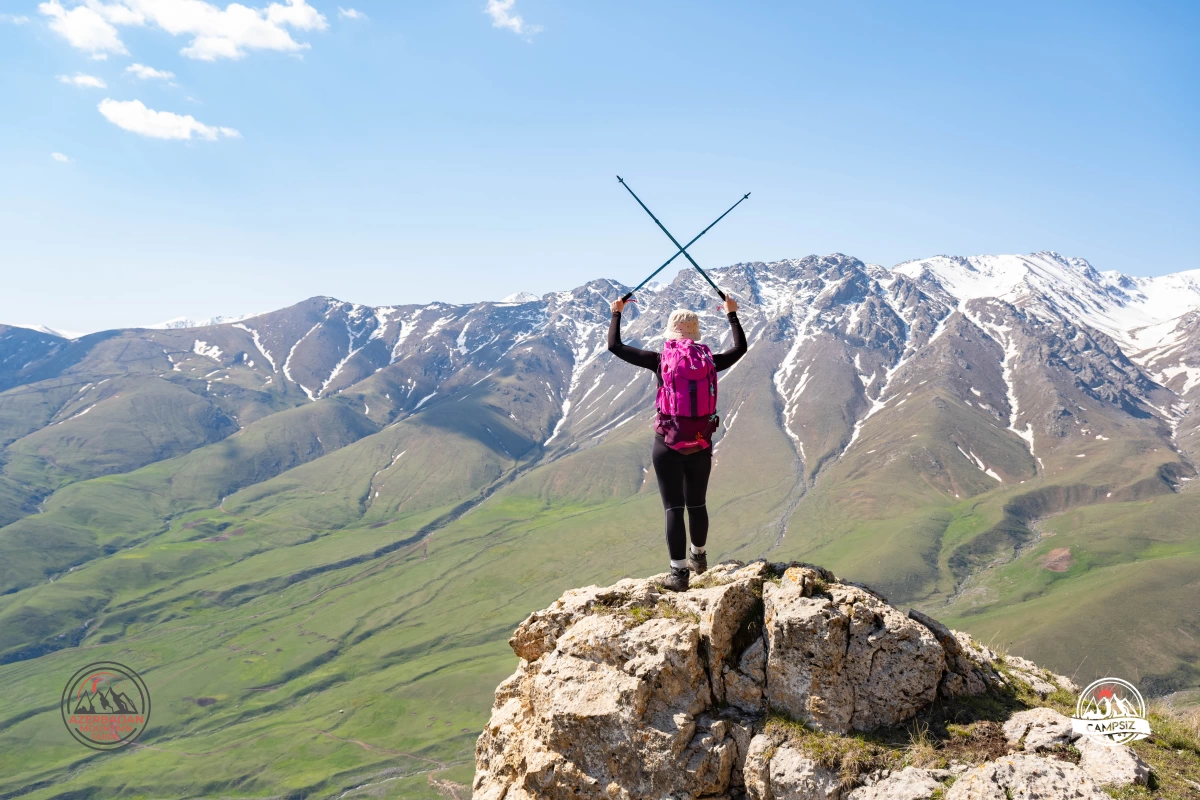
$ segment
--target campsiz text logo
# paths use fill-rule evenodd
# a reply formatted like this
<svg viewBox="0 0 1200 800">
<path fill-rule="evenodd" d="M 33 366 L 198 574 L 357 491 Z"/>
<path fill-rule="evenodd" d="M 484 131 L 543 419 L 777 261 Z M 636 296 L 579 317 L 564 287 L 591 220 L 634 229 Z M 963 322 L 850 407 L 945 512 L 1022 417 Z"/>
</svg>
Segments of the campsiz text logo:
<svg viewBox="0 0 1200 800">
<path fill-rule="evenodd" d="M 1107 745 L 1125 744 L 1146 737 L 1151 733 L 1143 698 L 1135 687 L 1126 681 L 1114 678 L 1105 678 L 1092 683 L 1080 694 L 1072 724 L 1075 732 Z"/>
</svg>

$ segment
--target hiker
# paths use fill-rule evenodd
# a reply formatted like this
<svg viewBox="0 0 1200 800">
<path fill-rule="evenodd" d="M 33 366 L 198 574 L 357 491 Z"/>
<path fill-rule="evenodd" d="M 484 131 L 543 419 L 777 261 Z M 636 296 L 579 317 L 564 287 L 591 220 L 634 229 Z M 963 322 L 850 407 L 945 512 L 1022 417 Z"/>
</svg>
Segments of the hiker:
<svg viewBox="0 0 1200 800">
<path fill-rule="evenodd" d="M 639 349 L 621 343 L 620 324 L 625 300 L 613 301 L 607 349 L 626 363 L 654 371 L 658 381 L 657 410 L 652 460 L 666 516 L 666 536 L 670 559 L 670 577 L 660 585 L 670 591 L 686 591 L 689 585 L 689 569 L 699 575 L 707 570 L 706 543 L 709 523 L 705 497 L 712 464 L 711 436 L 720 424 L 716 413 L 717 373 L 731 367 L 747 352 L 747 342 L 736 313 L 737 303 L 730 297 L 722 305 L 730 324 L 733 341 L 731 349 L 715 355 L 700 342 L 700 320 L 693 310 L 677 309 L 671 313 L 666 327 L 663 353 Z M 686 556 L 688 531 L 691 539 L 690 556 Z M 685 532 L 685 508 L 689 524 Z"/>
</svg>

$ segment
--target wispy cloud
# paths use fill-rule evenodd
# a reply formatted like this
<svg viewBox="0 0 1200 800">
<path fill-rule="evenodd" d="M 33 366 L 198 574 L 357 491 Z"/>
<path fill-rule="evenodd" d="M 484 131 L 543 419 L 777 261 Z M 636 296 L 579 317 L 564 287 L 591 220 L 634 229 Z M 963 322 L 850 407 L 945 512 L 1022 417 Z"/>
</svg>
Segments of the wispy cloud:
<svg viewBox="0 0 1200 800">
<path fill-rule="evenodd" d="M 121 128 L 147 137 L 163 139 L 191 140 L 193 136 L 211 141 L 220 138 L 240 138 L 240 133 L 233 128 L 205 125 L 190 115 L 183 115 L 150 109 L 139 101 L 117 101 L 106 98 L 98 106 L 100 112 L 111 122 Z"/>
<path fill-rule="evenodd" d="M 60 75 L 58 77 L 59 82 L 80 87 L 89 88 L 97 88 L 102 89 L 107 88 L 106 84 L 101 78 L 94 76 L 81 73 L 76 73 L 74 76 Z"/>
<path fill-rule="evenodd" d="M 50 27 L 75 47 L 99 55 L 128 53 L 115 26 L 156 26 L 175 36 L 190 36 L 192 41 L 180 51 L 185 56 L 199 60 L 241 59 L 251 50 L 295 52 L 310 48 L 309 44 L 295 41 L 290 31 L 324 30 L 329 26 L 326 18 L 305 0 L 287 0 L 256 8 L 234 2 L 223 8 L 205 0 L 89 0 L 68 10 L 57 0 L 49 0 L 38 5 L 39 12 L 51 18 Z"/>
<path fill-rule="evenodd" d="M 340 19 L 359 20 L 367 20 L 368 18 L 366 14 L 353 8 L 345 9 L 347 8 L 338 7 L 338 15 Z"/>
<path fill-rule="evenodd" d="M 49 155 L 54 161 L 62 163 L 71 163 L 72 159 L 66 155 L 60 152 L 53 152 Z"/>
<path fill-rule="evenodd" d="M 134 63 L 125 69 L 125 73 L 130 73 L 143 80 L 150 80 L 154 79 L 163 80 L 172 80 L 176 75 L 171 71 L 160 70 L 144 65 L 138 63 Z"/>
<path fill-rule="evenodd" d="M 507 29 L 527 39 L 543 30 L 542 26 L 527 24 L 519 14 L 512 13 L 516 0 L 487 0 L 485 11 L 492 19 L 494 27 Z"/>
<path fill-rule="evenodd" d="M 16 25 L 22 25 L 31 21 L 29 16 L 8 14 L 0 14 L 0 23 L 4 23 Z"/>
</svg>

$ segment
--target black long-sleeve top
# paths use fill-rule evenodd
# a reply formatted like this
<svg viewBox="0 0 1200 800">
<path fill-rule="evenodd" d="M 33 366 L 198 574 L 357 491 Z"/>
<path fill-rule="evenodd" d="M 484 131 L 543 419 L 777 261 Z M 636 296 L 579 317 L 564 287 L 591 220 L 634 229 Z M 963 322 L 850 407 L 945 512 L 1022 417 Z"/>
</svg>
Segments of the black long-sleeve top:
<svg viewBox="0 0 1200 800">
<path fill-rule="evenodd" d="M 653 371 L 661 382 L 659 371 L 661 353 L 632 347 L 622 343 L 620 335 L 621 314 L 613 311 L 608 334 L 608 350 L 623 361 Z M 713 355 L 714 364 L 718 372 L 731 368 L 748 350 L 745 336 L 735 312 L 727 315 L 731 328 L 733 345 L 729 350 Z"/>
</svg>

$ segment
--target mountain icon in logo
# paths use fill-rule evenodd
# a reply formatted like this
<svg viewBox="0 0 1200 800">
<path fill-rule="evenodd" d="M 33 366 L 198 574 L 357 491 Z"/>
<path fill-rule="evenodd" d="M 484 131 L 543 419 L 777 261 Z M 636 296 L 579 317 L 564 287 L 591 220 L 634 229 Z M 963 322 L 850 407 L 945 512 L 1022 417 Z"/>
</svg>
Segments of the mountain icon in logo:
<svg viewBox="0 0 1200 800">
<path fill-rule="evenodd" d="M 101 690 L 93 694 L 87 691 L 82 692 L 75 706 L 73 714 L 115 713 L 128 714 L 138 713 L 138 705 L 124 692 L 118 692 L 111 689 L 106 691 Z"/>
<path fill-rule="evenodd" d="M 64 689 L 61 706 L 64 723 L 73 737 L 82 744 L 97 750 L 111 750 L 126 746 L 136 740 L 144 733 L 150 714 L 150 695 L 145 683 L 135 671 L 115 662 L 99 662 L 88 666 L 74 674 Z"/>
</svg>

